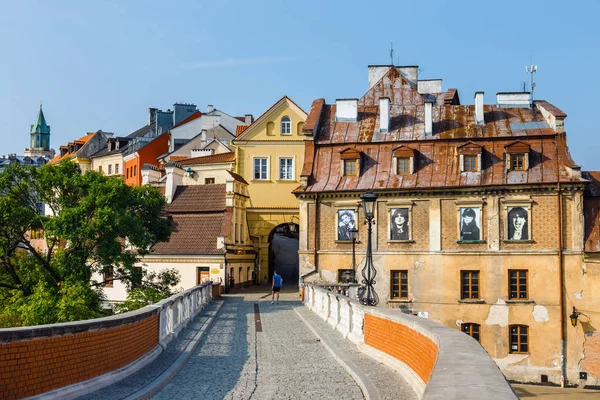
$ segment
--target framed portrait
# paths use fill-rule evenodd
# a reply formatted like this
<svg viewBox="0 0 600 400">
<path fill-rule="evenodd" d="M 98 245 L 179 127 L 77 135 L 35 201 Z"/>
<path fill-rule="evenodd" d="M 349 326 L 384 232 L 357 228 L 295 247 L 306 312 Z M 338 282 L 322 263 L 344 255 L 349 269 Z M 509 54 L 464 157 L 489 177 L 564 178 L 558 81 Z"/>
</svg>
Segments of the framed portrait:
<svg viewBox="0 0 600 400">
<path fill-rule="evenodd" d="M 389 240 L 410 240 L 410 233 L 409 208 L 389 208 Z"/>
<path fill-rule="evenodd" d="M 356 227 L 356 209 L 337 209 L 337 240 L 342 241 L 351 241 L 351 236 L 350 231 Z"/>
<path fill-rule="evenodd" d="M 459 241 L 481 241 L 481 207 L 459 207 Z"/>
<path fill-rule="evenodd" d="M 529 240 L 529 206 L 509 206 L 507 209 L 507 214 L 508 240 L 521 241 Z"/>
</svg>

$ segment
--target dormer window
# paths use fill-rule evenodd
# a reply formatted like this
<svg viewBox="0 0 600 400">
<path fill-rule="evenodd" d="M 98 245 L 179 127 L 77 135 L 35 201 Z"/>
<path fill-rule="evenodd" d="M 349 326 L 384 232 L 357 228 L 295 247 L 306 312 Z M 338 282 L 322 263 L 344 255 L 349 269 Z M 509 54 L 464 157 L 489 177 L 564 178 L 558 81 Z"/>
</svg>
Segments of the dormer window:
<svg viewBox="0 0 600 400">
<path fill-rule="evenodd" d="M 477 155 L 464 155 L 463 158 L 463 172 L 474 172 L 478 171 Z"/>
<path fill-rule="evenodd" d="M 393 169 L 397 175 L 408 175 L 414 173 L 414 155 L 415 153 L 413 149 L 403 146 L 399 146 L 393 150 Z"/>
<path fill-rule="evenodd" d="M 481 157 L 483 148 L 479 145 L 472 142 L 468 142 L 458 147 L 459 154 L 460 160 L 460 172 L 480 172 L 482 169 Z"/>
<path fill-rule="evenodd" d="M 344 176 L 355 176 L 357 175 L 358 165 L 358 160 L 354 159 L 350 159 L 348 160 L 343 160 L 344 162 Z"/>
<path fill-rule="evenodd" d="M 346 149 L 341 152 L 340 156 L 342 164 L 341 167 L 343 172 L 343 176 L 358 176 L 360 173 L 360 152 L 353 149 Z"/>
<path fill-rule="evenodd" d="M 528 170 L 529 164 L 529 154 L 530 148 L 528 144 L 518 141 L 517 141 L 505 146 L 506 158 L 506 166 L 508 170 L 513 171 L 524 171 Z"/>
<path fill-rule="evenodd" d="M 285 116 L 281 119 L 281 134 L 284 135 L 290 135 L 291 133 L 291 120 L 289 117 Z"/>
</svg>

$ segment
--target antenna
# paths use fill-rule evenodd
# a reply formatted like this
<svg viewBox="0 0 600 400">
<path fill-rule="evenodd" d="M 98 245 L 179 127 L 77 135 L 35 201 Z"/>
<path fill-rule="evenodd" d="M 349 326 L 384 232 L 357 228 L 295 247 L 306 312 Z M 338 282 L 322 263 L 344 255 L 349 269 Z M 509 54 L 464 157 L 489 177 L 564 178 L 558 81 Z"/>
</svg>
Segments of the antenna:
<svg viewBox="0 0 600 400">
<path fill-rule="evenodd" d="M 533 100 L 533 96 L 534 90 L 536 85 L 534 81 L 534 73 L 538 72 L 537 71 L 537 65 L 530 64 L 529 66 L 526 66 L 526 73 L 529 73 L 530 75 L 531 87 L 531 96 Z"/>
<path fill-rule="evenodd" d="M 393 60 L 393 56 L 394 52 L 393 47 L 393 42 L 391 42 L 390 47 L 390 62 L 392 66 L 394 65 Z"/>
<path fill-rule="evenodd" d="M 521 84 L 522 88 L 522 92 L 526 92 L 527 91 L 526 88 L 526 81 L 522 81 Z"/>
</svg>

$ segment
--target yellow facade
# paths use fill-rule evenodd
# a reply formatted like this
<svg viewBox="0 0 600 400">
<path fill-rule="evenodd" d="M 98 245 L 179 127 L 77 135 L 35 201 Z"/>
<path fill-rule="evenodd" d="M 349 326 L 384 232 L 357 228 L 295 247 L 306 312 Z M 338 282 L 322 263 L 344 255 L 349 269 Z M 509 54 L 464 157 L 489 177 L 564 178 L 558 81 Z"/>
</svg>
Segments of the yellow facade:
<svg viewBox="0 0 600 400">
<path fill-rule="evenodd" d="M 287 97 L 283 97 L 246 129 L 233 143 L 236 153 L 236 173 L 240 174 L 248 183 L 249 204 L 247 210 L 250 235 L 259 255 L 259 282 L 265 282 L 269 275 L 269 238 L 274 229 L 281 224 L 292 222 L 297 223 L 299 214 L 298 201 L 292 193 L 300 184 L 300 173 L 303 165 L 305 136 L 302 131 L 307 114 Z"/>
</svg>

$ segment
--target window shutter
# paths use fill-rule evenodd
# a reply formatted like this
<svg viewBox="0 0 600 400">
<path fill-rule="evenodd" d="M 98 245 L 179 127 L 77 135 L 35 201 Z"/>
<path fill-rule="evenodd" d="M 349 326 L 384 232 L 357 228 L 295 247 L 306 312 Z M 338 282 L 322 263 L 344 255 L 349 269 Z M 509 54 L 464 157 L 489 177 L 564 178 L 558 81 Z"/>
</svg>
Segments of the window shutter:
<svg viewBox="0 0 600 400">
<path fill-rule="evenodd" d="M 461 153 L 459 156 L 460 164 L 460 171 L 463 172 L 464 172 L 464 157 Z"/>
<path fill-rule="evenodd" d="M 511 168 L 511 155 L 510 153 L 506 153 L 506 159 L 505 163 L 506 163 L 505 167 L 506 170 L 510 170 Z"/>
<path fill-rule="evenodd" d="M 478 155 L 477 153 L 477 171 L 482 171 L 482 167 L 481 160 L 482 162 L 481 154 L 480 152 Z"/>
<path fill-rule="evenodd" d="M 398 157 L 393 157 L 392 162 L 392 166 L 393 174 L 396 175 L 398 174 Z"/>
<path fill-rule="evenodd" d="M 409 162 L 410 174 L 413 174 L 414 172 L 414 156 L 412 156 L 409 158 Z"/>
<path fill-rule="evenodd" d="M 524 169 L 526 172 L 529 168 L 529 153 L 525 153 L 524 156 Z"/>
</svg>

